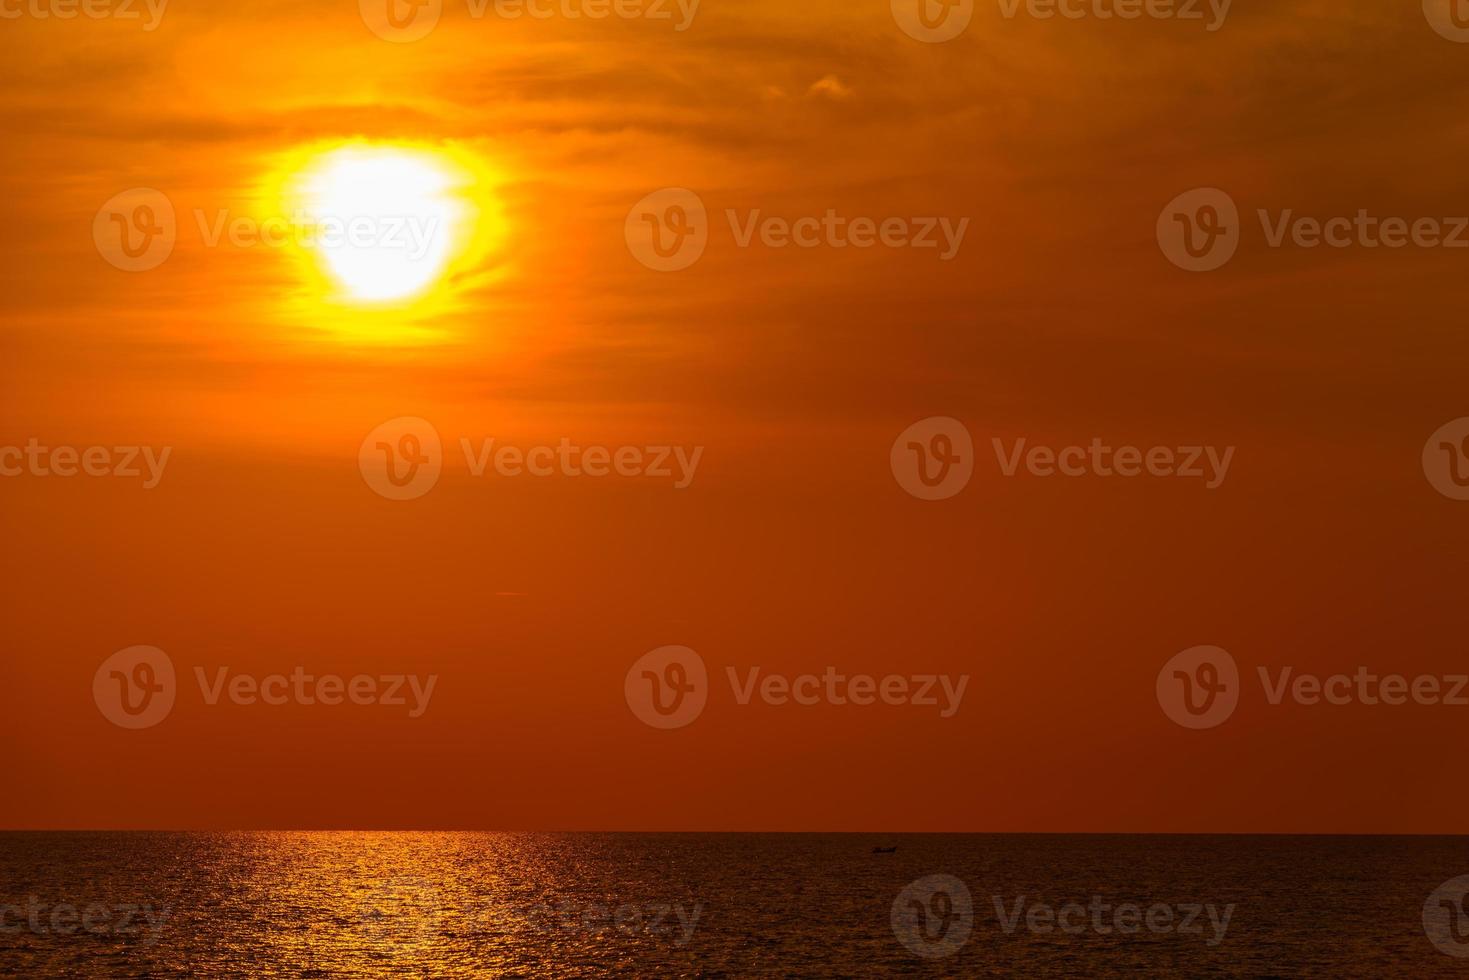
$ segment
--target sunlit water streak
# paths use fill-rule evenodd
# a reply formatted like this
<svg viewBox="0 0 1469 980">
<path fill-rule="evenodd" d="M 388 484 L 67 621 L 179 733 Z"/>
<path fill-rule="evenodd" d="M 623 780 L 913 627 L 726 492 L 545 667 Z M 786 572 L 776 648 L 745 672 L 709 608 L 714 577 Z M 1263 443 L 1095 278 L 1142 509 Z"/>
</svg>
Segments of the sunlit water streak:
<svg viewBox="0 0 1469 980">
<path fill-rule="evenodd" d="M 1420 917 L 1425 897 L 1444 880 L 1469 872 L 1469 842 L 1457 838 L 1090 837 L 332 833 L 200 833 L 0 834 L 0 905 L 13 905 L 0 932 L 0 975 L 27 977 L 315 977 L 626 976 L 1083 975 L 1296 975 L 1449 976 L 1466 963 L 1441 953 L 1426 939 Z M 1235 903 L 1228 935 L 1213 947 L 1200 936 L 1006 932 L 993 901 L 1086 902 L 1096 894 L 1111 902 Z M 952 956 L 930 962 L 915 956 L 894 937 L 892 903 L 910 882 L 940 872 L 965 880 L 974 898 L 974 933 Z M 63 926 L 89 907 L 107 906 L 110 924 L 57 936 L 46 922 L 64 902 Z M 112 928 L 132 905 L 135 929 Z M 27 904 L 39 909 L 40 930 L 28 925 Z M 872 854 L 877 844 L 898 846 L 894 854 Z"/>
</svg>

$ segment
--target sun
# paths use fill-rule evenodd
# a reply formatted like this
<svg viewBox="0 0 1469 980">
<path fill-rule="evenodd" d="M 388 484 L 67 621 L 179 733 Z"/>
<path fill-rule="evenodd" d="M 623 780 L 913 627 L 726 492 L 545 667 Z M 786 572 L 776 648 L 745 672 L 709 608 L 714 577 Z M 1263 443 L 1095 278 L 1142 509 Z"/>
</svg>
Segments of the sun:
<svg viewBox="0 0 1469 980">
<path fill-rule="evenodd" d="M 398 301 L 424 293 L 441 278 L 453 255 L 455 242 L 465 238 L 466 203 L 456 193 L 456 179 L 446 162 L 426 153 L 394 149 L 349 147 L 322 155 L 303 173 L 298 186 L 305 224 L 310 230 L 304 241 L 348 298 L 365 304 Z"/>
<path fill-rule="evenodd" d="M 288 228 L 277 251 L 289 257 L 295 274 L 283 279 L 268 299 L 273 316 L 303 336 L 357 343 L 426 344 L 449 340 L 469 328 L 468 310 L 484 310 L 488 291 L 514 274 L 503 188 L 508 179 L 501 149 L 481 141 L 381 141 L 360 139 L 299 144 L 263 158 L 254 203 L 265 221 Z"/>
</svg>

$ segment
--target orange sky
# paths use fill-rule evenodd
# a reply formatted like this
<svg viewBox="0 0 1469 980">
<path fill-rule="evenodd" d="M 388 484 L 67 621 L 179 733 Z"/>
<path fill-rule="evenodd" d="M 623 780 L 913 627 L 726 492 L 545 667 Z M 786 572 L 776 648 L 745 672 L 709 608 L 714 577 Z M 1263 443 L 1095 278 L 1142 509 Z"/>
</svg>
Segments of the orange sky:
<svg viewBox="0 0 1469 980">
<path fill-rule="evenodd" d="M 0 826 L 1103 831 L 1455 831 L 1469 794 L 1448 763 L 1469 707 L 1270 707 L 1256 695 L 1222 728 L 1192 733 L 1169 723 L 1154 697 L 1154 675 L 1180 649 L 1218 643 L 1241 663 L 1319 671 L 1466 672 L 1461 620 L 1468 507 L 1434 493 L 1418 462 L 1427 435 L 1468 411 L 1460 314 L 1464 255 L 1451 250 L 1267 249 L 1254 210 L 1445 217 L 1469 211 L 1462 187 L 1469 50 L 1434 34 L 1416 3 L 1239 3 L 1217 33 L 1177 22 L 1009 19 L 982 2 L 962 37 L 924 45 L 898 31 L 887 4 L 704 0 L 689 30 L 644 20 L 473 19 L 454 1 L 424 40 L 390 44 L 367 30 L 354 3 L 172 1 L 155 31 L 116 20 L 3 20 L 0 68 L 0 444 L 171 446 L 167 475 L 153 491 L 114 479 L 0 478 L 6 682 L 0 708 L 13 734 Z M 187 217 L 169 261 L 147 273 L 122 273 L 100 258 L 89 229 L 103 201 L 134 186 L 163 189 L 179 211 L 259 215 L 284 159 L 355 140 L 450 148 L 484 163 L 504 233 L 442 308 L 369 313 L 327 306 L 281 249 L 207 248 Z M 949 719 L 911 708 L 737 706 L 724 688 L 694 725 L 666 733 L 639 724 L 622 698 L 623 675 L 640 655 L 668 643 L 693 647 L 715 671 L 969 674 L 963 709 Z M 384 708 L 207 706 L 192 687 L 193 666 L 286 673 L 299 664 L 321 673 L 437 673 L 432 709 L 411 722 Z M 992 440 L 1238 447 L 1227 483 L 1213 492 L 1186 481 L 1002 478 L 988 452 Z M 654 480 L 472 477 L 456 447 L 460 437 L 509 443 L 703 446 L 697 480 L 681 491 Z M 769 215 L 967 216 L 967 237 L 951 262 L 916 249 L 738 248 L 722 214 L 756 208 Z M 143 732 L 111 726 L 90 698 L 92 674 L 111 653 L 139 643 L 161 647 L 190 679 L 169 719 Z M 1240 253 L 1218 272 L 1190 275 L 1166 261 L 1153 235 L 1160 208 L 1190 187 L 1224 187 L 1246 215 Z M 430 419 L 450 447 L 442 479 L 423 499 L 393 503 L 364 486 L 357 449 L 375 425 L 404 415 Z M 959 497 L 928 504 L 902 491 L 887 462 L 896 434 L 929 415 L 963 419 L 979 452 L 974 480 Z M 622 232 L 633 203 L 664 186 L 694 189 L 715 216 L 706 253 L 688 270 L 660 274 L 634 261 Z"/>
</svg>

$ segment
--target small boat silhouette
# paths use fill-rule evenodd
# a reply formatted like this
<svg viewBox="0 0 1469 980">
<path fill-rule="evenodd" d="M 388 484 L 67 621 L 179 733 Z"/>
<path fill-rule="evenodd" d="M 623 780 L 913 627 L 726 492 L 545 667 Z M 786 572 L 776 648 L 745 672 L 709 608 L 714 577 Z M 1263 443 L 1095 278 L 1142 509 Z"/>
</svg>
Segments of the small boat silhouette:
<svg viewBox="0 0 1469 980">
<path fill-rule="evenodd" d="M 897 846 L 895 845 L 890 847 L 875 847 L 871 850 L 873 854 L 891 854 L 896 852 Z"/>
</svg>

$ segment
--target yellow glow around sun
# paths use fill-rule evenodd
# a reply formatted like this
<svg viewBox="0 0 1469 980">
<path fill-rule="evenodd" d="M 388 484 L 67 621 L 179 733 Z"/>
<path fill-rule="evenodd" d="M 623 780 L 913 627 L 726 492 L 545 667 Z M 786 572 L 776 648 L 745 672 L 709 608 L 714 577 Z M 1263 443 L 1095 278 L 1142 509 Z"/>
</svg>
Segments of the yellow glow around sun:
<svg viewBox="0 0 1469 980">
<path fill-rule="evenodd" d="M 495 278 L 501 272 L 490 264 L 490 254 L 505 236 L 490 169 L 483 159 L 459 147 L 357 142 L 301 146 L 276 160 L 264 188 L 269 207 L 286 216 L 295 233 L 291 244 L 305 276 L 304 287 L 288 304 L 316 326 L 361 338 L 405 340 L 408 334 L 435 330 L 432 319 L 456 305 L 462 294 Z"/>
</svg>

